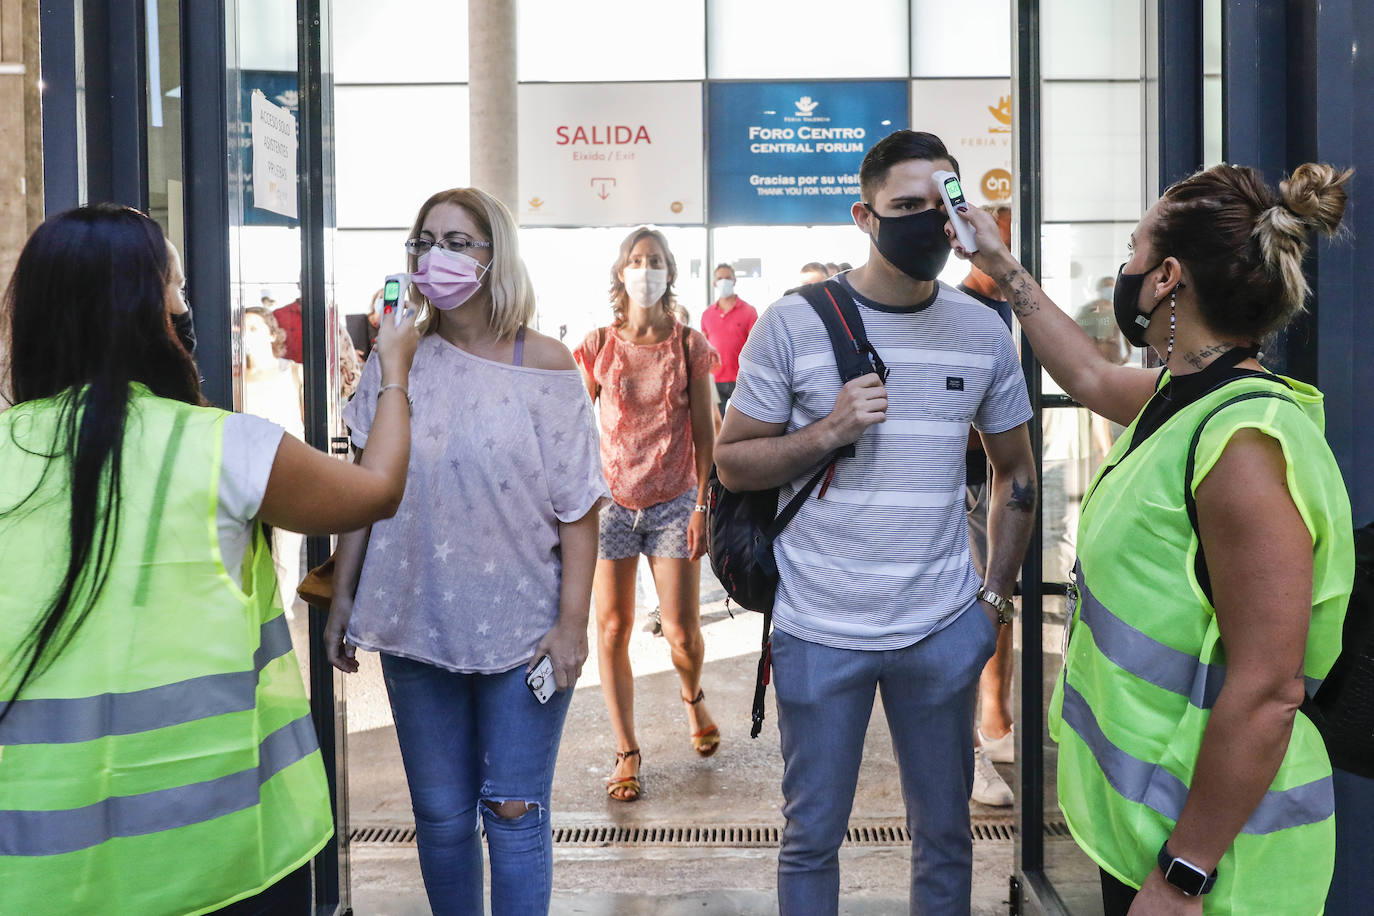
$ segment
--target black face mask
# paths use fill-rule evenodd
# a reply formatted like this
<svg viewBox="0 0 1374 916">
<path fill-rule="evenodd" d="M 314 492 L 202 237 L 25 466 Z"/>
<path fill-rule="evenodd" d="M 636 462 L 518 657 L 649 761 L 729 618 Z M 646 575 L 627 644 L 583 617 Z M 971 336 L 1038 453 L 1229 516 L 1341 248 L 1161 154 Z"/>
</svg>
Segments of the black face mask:
<svg viewBox="0 0 1374 916">
<path fill-rule="evenodd" d="M 170 316 L 173 329 L 179 341 L 189 354 L 194 354 L 196 346 L 196 340 L 194 327 L 189 309 L 187 311 Z"/>
<path fill-rule="evenodd" d="M 874 220 L 878 221 L 878 231 L 873 241 L 881 255 L 902 272 L 919 281 L 935 280 L 943 269 L 951 252 L 950 244 L 944 233 L 947 216 L 937 208 L 903 216 L 880 217 L 870 205 L 864 204 Z"/>
<path fill-rule="evenodd" d="M 1124 263 L 1120 266 L 1113 294 L 1113 304 L 1116 322 L 1124 337 L 1133 347 L 1140 348 L 1146 346 L 1145 334 L 1154 311 L 1158 309 L 1163 300 L 1155 304 L 1149 313 L 1138 312 L 1137 304 L 1146 276 L 1161 265 L 1162 261 L 1143 273 L 1135 274 L 1124 274 Z"/>
</svg>

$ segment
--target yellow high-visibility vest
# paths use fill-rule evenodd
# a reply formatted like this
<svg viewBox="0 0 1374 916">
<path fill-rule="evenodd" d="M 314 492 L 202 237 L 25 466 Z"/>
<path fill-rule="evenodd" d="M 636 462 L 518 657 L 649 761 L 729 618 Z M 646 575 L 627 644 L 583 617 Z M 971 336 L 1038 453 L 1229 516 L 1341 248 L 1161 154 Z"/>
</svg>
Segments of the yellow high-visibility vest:
<svg viewBox="0 0 1374 916">
<path fill-rule="evenodd" d="M 1313 540 L 1314 586 L 1304 669 L 1310 692 L 1328 672 L 1340 649 L 1341 628 L 1353 578 L 1353 542 L 1350 503 L 1339 469 L 1323 437 L 1322 397 L 1315 388 L 1287 378 L 1292 390 L 1260 377 L 1226 383 L 1179 412 L 1123 460 L 1135 423 L 1119 437 L 1083 502 L 1078 534 L 1077 592 L 1063 671 L 1058 676 L 1050 711 L 1050 734 L 1059 743 L 1058 800 L 1075 840 L 1097 864 L 1120 880 L 1138 888 L 1156 865 L 1156 856 L 1183 809 L 1211 709 L 1226 677 L 1226 656 L 1212 607 L 1194 573 L 1198 542 L 1184 506 L 1185 466 L 1194 434 L 1202 424 L 1192 481 L 1194 492 L 1238 429 L 1255 428 L 1278 442 L 1286 455 L 1288 488 Z M 1334 864 L 1334 802 L 1330 766 L 1320 733 L 1299 713 L 1282 763 L 1270 788 L 1218 865 L 1218 883 L 1203 901 L 1207 914 L 1321 914 Z M 1252 392 L 1277 393 L 1282 397 L 1257 396 L 1216 409 L 1231 398 Z"/>
<path fill-rule="evenodd" d="M 135 384 L 124 438 L 118 535 L 107 582 L 89 614 L 64 651 L 24 689 L 0 727 L 0 913 L 197 914 L 254 895 L 302 865 L 325 845 L 333 831 L 327 786 L 308 705 L 261 530 L 244 560 L 242 588 L 226 573 L 217 544 L 216 511 L 225 413 L 159 398 Z M 23 403 L 0 416 L 0 514 L 34 491 L 22 510 L 0 515 L 0 672 L 14 672 L 20 642 L 49 601 L 65 570 L 70 512 L 67 463 L 48 459 L 63 399 Z"/>
</svg>

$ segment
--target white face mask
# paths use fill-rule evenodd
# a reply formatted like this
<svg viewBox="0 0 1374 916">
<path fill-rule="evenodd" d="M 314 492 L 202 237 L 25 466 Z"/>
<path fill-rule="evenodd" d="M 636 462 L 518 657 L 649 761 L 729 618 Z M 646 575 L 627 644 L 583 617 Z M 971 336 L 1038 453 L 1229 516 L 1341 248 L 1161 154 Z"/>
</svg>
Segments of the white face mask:
<svg viewBox="0 0 1374 916">
<path fill-rule="evenodd" d="M 715 281 L 715 285 L 718 298 L 726 298 L 734 295 L 734 290 L 735 280 L 723 278 Z"/>
<path fill-rule="evenodd" d="M 643 308 L 650 308 L 659 303 L 667 289 L 667 270 L 648 268 L 625 268 L 622 273 L 622 280 L 629 298 L 631 302 Z"/>
</svg>

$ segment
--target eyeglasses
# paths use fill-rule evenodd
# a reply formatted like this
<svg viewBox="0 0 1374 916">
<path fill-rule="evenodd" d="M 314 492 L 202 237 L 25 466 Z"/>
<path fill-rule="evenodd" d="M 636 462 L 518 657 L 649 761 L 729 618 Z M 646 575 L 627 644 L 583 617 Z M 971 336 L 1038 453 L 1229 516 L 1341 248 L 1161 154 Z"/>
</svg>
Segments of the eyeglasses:
<svg viewBox="0 0 1374 916">
<path fill-rule="evenodd" d="M 492 248 L 492 243 L 488 241 L 480 241 L 458 238 L 447 238 L 435 241 L 423 238 L 413 238 L 406 241 L 404 247 L 409 254 L 416 256 L 421 256 L 428 252 L 435 246 L 452 253 L 462 253 L 471 248 Z"/>
</svg>

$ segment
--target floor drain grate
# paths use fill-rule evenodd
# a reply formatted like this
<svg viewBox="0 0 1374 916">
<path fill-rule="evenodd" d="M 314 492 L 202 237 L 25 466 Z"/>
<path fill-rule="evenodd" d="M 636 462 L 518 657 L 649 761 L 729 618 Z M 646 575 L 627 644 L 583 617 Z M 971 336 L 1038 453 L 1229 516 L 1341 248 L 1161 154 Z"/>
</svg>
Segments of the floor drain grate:
<svg viewBox="0 0 1374 916">
<path fill-rule="evenodd" d="M 610 825 L 556 826 L 553 831 L 553 842 L 558 847 L 587 848 L 618 846 L 645 847 L 683 846 L 748 848 L 753 847 L 778 847 L 782 831 L 779 825 L 727 825 L 705 826 L 678 825 L 636 826 Z M 853 846 L 889 846 L 910 844 L 911 838 L 903 822 L 895 821 L 851 824 L 846 833 L 846 844 Z M 350 833 L 350 843 L 361 845 L 406 846 L 415 844 L 415 828 L 410 826 L 363 825 L 354 827 Z M 1016 830 L 1013 817 L 979 817 L 971 824 L 974 842 L 1009 842 L 1015 838 Z M 1070 833 L 1062 819 L 1045 822 L 1044 833 L 1050 838 L 1070 837 Z"/>
</svg>

